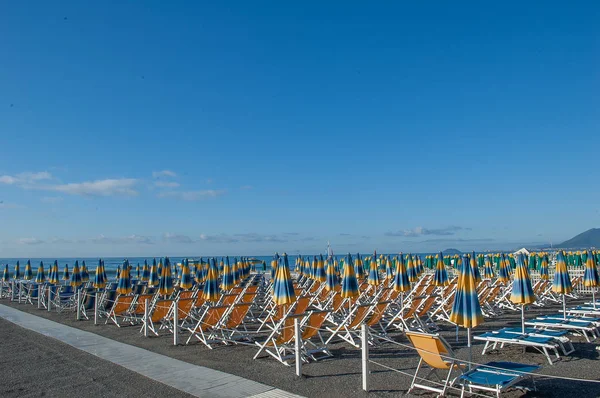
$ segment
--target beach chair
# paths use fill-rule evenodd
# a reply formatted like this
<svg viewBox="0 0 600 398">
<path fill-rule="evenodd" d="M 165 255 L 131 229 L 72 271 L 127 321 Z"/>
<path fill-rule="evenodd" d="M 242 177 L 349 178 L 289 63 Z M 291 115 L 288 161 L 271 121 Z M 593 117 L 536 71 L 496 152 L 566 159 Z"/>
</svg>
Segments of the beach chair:
<svg viewBox="0 0 600 398">
<path fill-rule="evenodd" d="M 487 364 L 475 367 L 471 370 L 465 372 L 466 366 L 457 359 L 450 346 L 439 334 L 430 334 L 407 331 L 407 336 L 419 354 L 420 359 L 411 383 L 409 394 L 416 389 L 420 389 L 436 393 L 440 396 L 445 396 L 447 389 L 457 384 L 461 386 L 461 397 L 467 388 L 470 392 L 477 390 L 493 392 L 499 397 L 502 392 L 520 381 L 529 374 L 541 368 L 535 365 L 527 365 L 509 362 L 491 362 Z M 425 364 L 430 368 L 430 372 L 424 377 L 419 377 L 419 372 Z M 436 375 L 439 381 L 428 380 L 431 375 Z M 439 375 L 438 371 L 448 372 L 444 375 Z M 453 373 L 459 374 L 453 379 Z"/>
<path fill-rule="evenodd" d="M 221 323 L 218 327 L 222 342 L 226 344 L 232 342 L 237 344 L 242 340 L 250 340 L 247 329 L 244 322 L 252 304 L 253 303 L 239 303 L 234 305 L 228 315 L 226 320 Z"/>
<path fill-rule="evenodd" d="M 547 329 L 538 329 L 530 327 L 525 328 L 524 330 L 520 327 L 507 327 L 499 330 L 500 332 L 504 332 L 516 334 L 520 335 L 524 333 L 536 337 L 547 337 L 554 338 L 561 348 L 564 354 L 564 355 L 568 355 L 575 351 L 574 347 L 571 341 L 567 335 L 568 331 L 553 330 Z"/>
<path fill-rule="evenodd" d="M 559 349 L 563 349 L 555 338 L 551 337 L 542 337 L 533 335 L 513 333 L 500 330 L 498 331 L 489 332 L 474 336 L 474 340 L 484 341 L 485 343 L 482 353 L 483 356 L 490 349 L 496 350 L 494 349 L 502 348 L 506 345 L 515 345 L 533 348 L 544 355 L 550 364 L 554 364 L 553 360 L 550 354 L 551 351 L 557 360 L 560 359 Z"/>
<path fill-rule="evenodd" d="M 142 334 L 146 327 L 150 331 L 157 336 L 159 335 L 158 331 L 164 319 L 168 316 L 173 300 L 169 299 L 162 299 L 154 302 L 149 309 L 147 319 L 146 317 L 142 317 L 143 325 L 140 331 Z"/>
<path fill-rule="evenodd" d="M 117 327 L 121 327 L 121 324 L 119 322 L 119 318 L 128 318 L 130 314 L 130 310 L 132 307 L 135 296 L 133 295 L 118 295 L 116 298 L 112 307 L 108 313 L 105 323 L 106 324 L 111 320 Z"/>
<path fill-rule="evenodd" d="M 357 348 L 360 348 L 359 339 L 355 341 L 355 337 L 360 333 L 360 326 L 371 312 L 374 306 L 373 304 L 363 304 L 354 306 L 350 312 L 334 329 L 327 327 L 326 329 L 332 333 L 326 341 L 325 344 L 331 342 L 333 338 L 337 336 Z"/>
<path fill-rule="evenodd" d="M 598 336 L 598 328 L 591 322 L 586 321 L 557 319 L 542 317 L 525 321 L 525 325 L 534 327 L 535 328 L 545 328 L 566 330 L 583 335 L 587 342 L 595 340 Z"/>
<path fill-rule="evenodd" d="M 253 359 L 257 359 L 263 351 L 287 366 L 292 366 L 288 361 L 295 357 L 287 352 L 293 352 L 290 343 L 294 338 L 294 319 L 298 318 L 300 322 L 303 318 L 309 314 L 299 314 L 297 315 L 288 315 L 279 322 L 264 341 L 254 343 L 260 348 L 253 358 Z"/>
<path fill-rule="evenodd" d="M 212 306 L 205 309 L 202 315 L 198 320 L 194 328 L 187 328 L 191 333 L 185 344 L 189 344 L 190 340 L 195 337 L 210 349 L 214 349 L 211 344 L 220 340 L 214 340 L 214 330 L 221 321 L 225 312 L 228 308 L 228 306 L 221 305 L 217 306 Z"/>
</svg>

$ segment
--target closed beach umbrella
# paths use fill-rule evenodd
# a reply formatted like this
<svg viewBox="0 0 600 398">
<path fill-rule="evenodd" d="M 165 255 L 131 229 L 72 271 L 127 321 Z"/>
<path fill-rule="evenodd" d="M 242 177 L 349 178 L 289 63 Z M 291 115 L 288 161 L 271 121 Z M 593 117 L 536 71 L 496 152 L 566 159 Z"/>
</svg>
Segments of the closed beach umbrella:
<svg viewBox="0 0 600 398">
<path fill-rule="evenodd" d="M 160 295 L 166 296 L 170 296 L 174 290 L 172 277 L 171 266 L 169 258 L 165 256 L 165 262 L 163 268 L 162 266 L 162 271 L 159 282 L 158 293 Z"/>
<path fill-rule="evenodd" d="M 105 264 L 104 260 L 101 260 L 101 271 L 103 275 L 103 280 L 106 282 L 108 282 L 108 278 L 106 272 Z"/>
<path fill-rule="evenodd" d="M 443 260 L 443 256 L 441 252 L 439 252 L 436 268 L 434 274 L 433 284 L 440 287 L 447 286 L 449 283 L 448 277 Z"/>
<path fill-rule="evenodd" d="M 595 292 L 597 287 L 600 283 L 600 280 L 595 259 L 591 251 L 588 251 L 585 266 L 584 278 L 583 282 L 584 286 L 592 288 L 593 303 L 593 307 L 596 308 Z"/>
<path fill-rule="evenodd" d="M 216 262 L 216 259 L 212 258 L 214 259 L 209 260 L 208 273 L 207 271 L 204 287 L 202 297 L 207 301 L 211 301 L 213 302 L 218 300 L 220 295 L 219 296 L 218 275 L 218 270 Z"/>
<path fill-rule="evenodd" d="M 182 262 L 182 268 L 180 282 L 180 288 L 184 290 L 189 290 L 193 287 L 193 282 L 188 260 L 186 258 L 186 260 Z"/>
<path fill-rule="evenodd" d="M 407 254 L 407 269 L 408 277 L 410 282 L 413 283 L 418 281 L 418 278 L 417 271 L 414 264 L 413 259 L 411 254 Z"/>
<path fill-rule="evenodd" d="M 314 279 L 319 282 L 321 282 L 321 283 L 326 281 L 326 273 L 324 264 L 324 260 L 322 255 L 321 254 L 319 258 L 317 261 L 317 265 L 315 274 Z"/>
<path fill-rule="evenodd" d="M 450 322 L 467 329 L 467 337 L 469 352 L 469 368 L 472 361 L 471 340 L 471 336 L 470 329 L 476 327 L 484 321 L 477 293 L 475 280 L 470 262 L 468 256 L 464 255 L 460 274 L 458 281 L 457 288 L 452 309 L 450 316 Z"/>
<path fill-rule="evenodd" d="M 242 262 L 237 260 L 235 257 L 232 266 L 233 282 L 235 286 L 241 282 L 241 276 L 243 272 L 243 264 Z"/>
<path fill-rule="evenodd" d="M 528 269 L 524 263 L 524 258 L 522 254 L 518 254 L 516 262 L 517 266 L 516 266 L 510 301 L 515 304 L 521 304 L 522 332 L 525 333 L 524 312 L 524 306 L 535 302 L 535 298 L 529 274 Z"/>
<path fill-rule="evenodd" d="M 71 286 L 75 289 L 81 285 L 82 283 L 80 271 L 78 263 L 76 259 L 71 276 L 70 285 Z"/>
<path fill-rule="evenodd" d="M 102 261 L 103 260 L 99 260 L 97 265 L 96 272 L 94 277 L 93 286 L 96 289 L 101 289 L 105 287 L 106 285 L 106 280 L 103 273 L 102 268 L 103 268 Z"/>
<path fill-rule="evenodd" d="M 342 298 L 353 299 L 359 297 L 358 283 L 352 258 L 351 254 L 348 254 L 347 259 L 344 265 L 344 270 L 341 283 L 342 286 L 341 293 Z"/>
<path fill-rule="evenodd" d="M 140 265 L 141 264 L 137 263 L 135 271 L 136 271 L 136 279 L 139 280 L 140 278 Z"/>
<path fill-rule="evenodd" d="M 69 281 L 70 279 L 70 274 L 68 266 L 68 264 L 65 264 L 65 266 L 62 280 Z"/>
<path fill-rule="evenodd" d="M 44 268 L 43 261 L 40 261 L 40 264 L 37 271 L 35 282 L 38 283 L 43 283 L 45 280 L 45 273 Z"/>
<path fill-rule="evenodd" d="M 377 258 L 376 251 L 371 258 L 370 265 L 369 275 L 368 276 L 367 283 L 372 286 L 378 286 L 380 282 L 379 273 L 377 265 Z"/>
<path fill-rule="evenodd" d="M 24 278 L 25 280 L 29 280 L 33 279 L 33 275 L 30 261 L 29 259 L 26 264 L 24 274 Z"/>
<path fill-rule="evenodd" d="M 152 265 L 150 269 L 150 272 L 148 280 L 148 286 L 152 286 L 150 287 L 157 286 L 159 283 L 160 276 L 158 273 L 156 261 L 156 259 L 154 259 Z"/>
<path fill-rule="evenodd" d="M 142 268 L 142 273 L 141 280 L 145 282 L 146 282 L 149 280 L 150 276 L 150 270 L 148 265 L 147 260 L 144 260 L 144 264 Z"/>
<path fill-rule="evenodd" d="M 501 254 L 499 266 L 498 277 L 498 281 L 499 281 L 507 286 L 510 281 L 510 277 L 509 268 L 504 254 Z"/>
<path fill-rule="evenodd" d="M 362 258 L 361 257 L 359 253 L 357 255 L 355 267 L 355 277 L 358 279 L 362 279 L 366 276 L 365 275 Z"/>
<path fill-rule="evenodd" d="M 13 278 L 16 280 L 21 279 L 20 265 L 19 261 L 17 261 L 15 266 L 13 274 Z"/>
<path fill-rule="evenodd" d="M 80 268 L 81 280 L 83 282 L 88 282 L 89 280 L 89 273 L 86 266 L 85 261 L 82 261 L 81 270 Z"/>
<path fill-rule="evenodd" d="M 53 263 L 50 273 L 49 279 L 49 283 L 54 284 L 60 284 L 59 277 L 58 263 L 55 259 L 54 265 Z"/>
<path fill-rule="evenodd" d="M 276 269 L 277 269 L 279 261 L 279 256 L 276 252 L 271 262 L 271 280 L 274 280 L 275 278 Z"/>
<path fill-rule="evenodd" d="M 540 275 L 541 280 L 549 280 L 548 260 L 548 256 L 549 255 L 545 254 L 541 257 L 539 269 Z"/>
<path fill-rule="evenodd" d="M 488 256 L 485 256 L 484 265 L 484 277 L 487 279 L 493 279 L 495 275 L 494 276 L 494 271 L 490 255 L 486 255 Z"/>
<path fill-rule="evenodd" d="M 571 293 L 573 289 L 568 272 L 563 252 L 559 250 L 556 260 L 556 266 L 553 283 L 552 291 L 563 296 L 563 314 L 565 320 L 566 318 L 566 300 L 565 295 Z"/>
<path fill-rule="evenodd" d="M 228 256 L 227 255 L 223 270 L 223 273 L 221 283 L 221 290 L 226 291 L 231 290 L 234 286 L 234 279 Z"/>
<path fill-rule="evenodd" d="M 295 294 L 289 267 L 287 254 L 283 253 L 283 262 L 277 267 L 273 289 L 273 296 L 274 302 L 278 305 L 285 305 L 293 303 L 295 300 Z"/>
<path fill-rule="evenodd" d="M 393 273 L 392 264 L 391 260 L 388 255 L 385 260 L 385 279 L 389 281 L 390 280 L 392 280 L 394 276 Z"/>
<path fill-rule="evenodd" d="M 10 277 L 9 271 L 8 264 L 5 264 L 5 265 L 2 277 L 2 281 L 7 282 L 9 281 Z"/>
<path fill-rule="evenodd" d="M 204 262 L 202 258 L 201 257 L 198 266 L 197 264 L 196 271 L 196 282 L 199 284 L 203 282 L 204 282 L 205 277 L 204 268 Z"/>
<path fill-rule="evenodd" d="M 397 260 L 396 269 L 396 273 L 394 278 L 394 282 L 393 289 L 398 292 L 403 293 L 411 290 L 410 282 L 405 264 L 404 257 L 401 252 Z"/>
<path fill-rule="evenodd" d="M 336 268 L 333 259 L 329 259 L 326 271 L 326 283 L 325 288 L 327 291 L 331 291 L 335 289 L 339 284 L 339 280 L 336 272 Z"/>
<path fill-rule="evenodd" d="M 157 274 L 160 279 L 161 274 L 162 276 L 163 260 L 161 259 L 159 259 L 157 267 Z M 156 261 L 155 258 L 154 261 Z"/>
<path fill-rule="evenodd" d="M 118 294 L 122 295 L 126 295 L 132 293 L 132 288 L 130 279 L 129 274 L 129 268 L 126 260 L 121 267 L 121 272 L 120 272 L 117 286 L 116 290 Z"/>
<path fill-rule="evenodd" d="M 475 281 L 478 285 L 480 283 L 482 279 L 479 270 L 475 254 L 475 252 L 472 252 L 472 255 L 470 259 L 470 263 L 472 268 L 474 279 L 475 277 Z"/>
</svg>

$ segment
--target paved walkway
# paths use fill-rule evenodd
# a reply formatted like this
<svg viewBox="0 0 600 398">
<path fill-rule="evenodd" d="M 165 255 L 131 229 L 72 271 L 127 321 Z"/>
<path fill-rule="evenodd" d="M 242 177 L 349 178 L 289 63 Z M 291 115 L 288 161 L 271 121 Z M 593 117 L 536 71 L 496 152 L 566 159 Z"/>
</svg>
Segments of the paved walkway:
<svg viewBox="0 0 600 398">
<path fill-rule="evenodd" d="M 22 327 L 56 339 L 76 348 L 131 370 L 156 381 L 198 397 L 232 398 L 243 397 L 268 398 L 275 397 L 298 397 L 298 396 L 266 385 L 223 372 L 204 367 L 191 364 L 126 344 L 121 343 L 95 334 L 67 326 L 20 311 L 4 305 L 0 305 L 0 317 Z"/>
</svg>

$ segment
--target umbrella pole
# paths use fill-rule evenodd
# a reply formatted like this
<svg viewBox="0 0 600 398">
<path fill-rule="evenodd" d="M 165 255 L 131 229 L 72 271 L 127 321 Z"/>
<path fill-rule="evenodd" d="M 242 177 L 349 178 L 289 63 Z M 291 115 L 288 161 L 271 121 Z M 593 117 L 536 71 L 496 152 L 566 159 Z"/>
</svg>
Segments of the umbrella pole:
<svg viewBox="0 0 600 398">
<path fill-rule="evenodd" d="M 525 331 L 524 314 L 524 304 L 522 304 L 521 309 L 522 326 L 522 332 L 524 335 Z"/>
<path fill-rule="evenodd" d="M 563 319 L 566 320 L 566 296 L 567 295 L 563 294 Z"/>
<path fill-rule="evenodd" d="M 592 290 L 593 304 L 593 308 L 596 309 L 596 305 L 595 294 L 596 289 L 595 286 Z"/>
<path fill-rule="evenodd" d="M 471 337 L 471 328 L 467 328 L 467 335 L 469 355 L 469 362 L 468 366 L 469 370 L 471 370 L 472 356 Z"/>
</svg>

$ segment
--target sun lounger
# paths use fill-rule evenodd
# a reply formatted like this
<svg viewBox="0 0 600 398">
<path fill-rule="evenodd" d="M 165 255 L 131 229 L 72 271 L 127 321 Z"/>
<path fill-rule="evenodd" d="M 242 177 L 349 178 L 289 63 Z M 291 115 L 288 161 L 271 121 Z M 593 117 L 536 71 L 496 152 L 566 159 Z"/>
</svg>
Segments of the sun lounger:
<svg viewBox="0 0 600 398">
<path fill-rule="evenodd" d="M 590 342 L 598 337 L 598 330 L 591 322 L 559 319 L 545 318 L 534 319 L 525 321 L 525 325 L 532 326 L 536 328 L 540 328 L 565 329 L 574 332 L 579 333 L 584 336 L 587 341 Z"/>
<path fill-rule="evenodd" d="M 485 345 L 481 355 L 484 355 L 490 347 L 493 349 L 502 348 L 506 345 L 517 345 L 527 347 L 531 347 L 537 350 L 546 357 L 550 364 L 554 364 L 550 355 L 550 351 L 553 352 L 557 360 L 561 358 L 558 349 L 561 347 L 555 339 L 551 337 L 538 337 L 526 334 L 511 333 L 504 331 L 495 331 L 481 334 L 473 337 L 475 340 L 484 341 Z"/>
<path fill-rule="evenodd" d="M 562 330 L 538 329 L 530 327 L 523 329 L 519 327 L 515 327 L 513 328 L 504 328 L 498 331 L 503 332 L 512 333 L 520 335 L 524 333 L 531 336 L 538 337 L 547 337 L 554 338 L 560 346 L 564 354 L 565 355 L 569 355 L 575 350 L 573 345 L 567 334 L 568 334 L 568 331 Z"/>
</svg>

